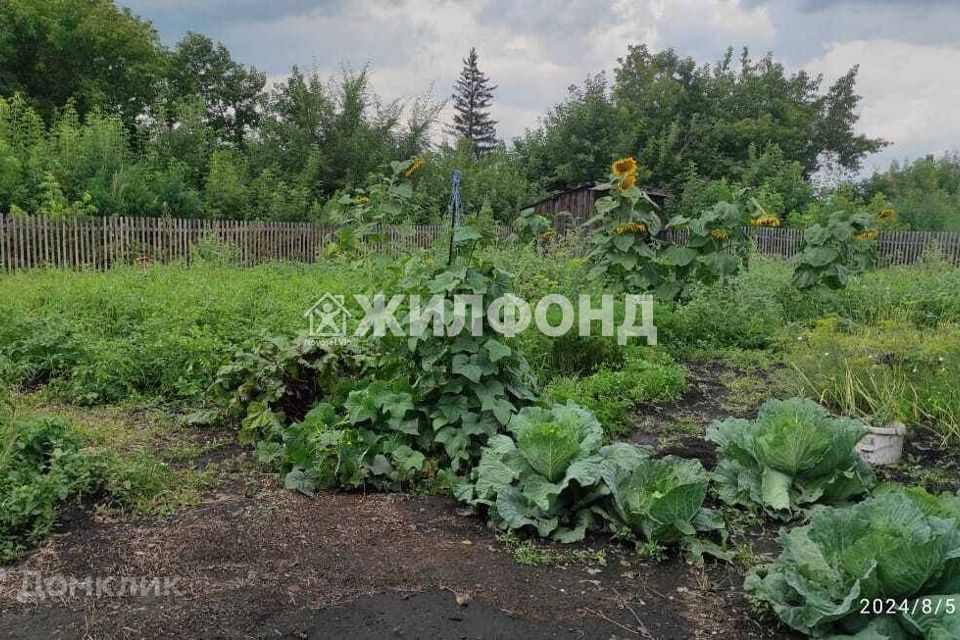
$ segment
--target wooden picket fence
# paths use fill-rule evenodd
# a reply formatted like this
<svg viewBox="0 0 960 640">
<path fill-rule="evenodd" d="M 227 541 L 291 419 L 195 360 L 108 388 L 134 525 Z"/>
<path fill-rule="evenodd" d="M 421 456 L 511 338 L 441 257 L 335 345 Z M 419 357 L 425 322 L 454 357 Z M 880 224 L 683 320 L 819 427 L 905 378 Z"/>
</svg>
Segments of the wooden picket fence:
<svg viewBox="0 0 960 640">
<path fill-rule="evenodd" d="M 306 222 L 233 221 L 162 218 L 107 217 L 55 220 L 39 216 L 0 216 L 0 271 L 18 271 L 39 268 L 105 269 L 118 265 L 178 262 L 188 264 L 195 259 L 197 244 L 214 239 L 229 246 L 237 263 L 246 267 L 274 260 L 313 263 L 323 259 L 327 245 L 332 242 L 336 230 L 332 227 Z M 960 266 L 960 233 L 892 231 L 880 234 L 879 253 L 890 263 L 903 264 L 917 261 L 930 247 L 937 247 L 945 259 Z M 400 254 L 414 249 L 430 247 L 438 238 L 447 238 L 448 228 L 434 225 L 402 226 L 383 230 L 388 239 L 379 250 Z M 751 229 L 751 233 L 760 252 L 785 256 L 793 256 L 800 244 L 803 231 L 796 229 Z M 502 237 L 508 236 L 508 228 L 498 229 Z"/>
</svg>

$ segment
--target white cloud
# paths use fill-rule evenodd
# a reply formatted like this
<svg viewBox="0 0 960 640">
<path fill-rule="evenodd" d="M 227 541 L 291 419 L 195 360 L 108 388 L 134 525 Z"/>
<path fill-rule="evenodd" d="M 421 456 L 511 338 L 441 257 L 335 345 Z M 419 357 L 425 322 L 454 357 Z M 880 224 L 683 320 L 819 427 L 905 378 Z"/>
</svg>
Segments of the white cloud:
<svg viewBox="0 0 960 640">
<path fill-rule="evenodd" d="M 374 88 L 386 99 L 416 96 L 432 86 L 436 99 L 448 98 L 468 49 L 477 46 L 482 67 L 497 85 L 492 116 L 499 121 L 499 134 L 508 139 L 537 124 L 537 119 L 564 97 L 568 86 L 602 70 L 611 71 L 630 44 L 646 44 L 654 50 L 672 47 L 703 62 L 714 62 L 728 46 L 748 45 L 756 54 L 770 49 L 791 68 L 823 73 L 829 82 L 855 64 L 862 64 L 858 90 L 863 95 L 861 131 L 896 143 L 868 161 L 874 167 L 893 158 L 954 149 L 960 141 L 960 118 L 953 115 L 960 93 L 960 86 L 951 80 L 960 64 L 959 3 L 945 0 L 906 3 L 893 0 L 680 0 L 524 0 L 189 0 L 118 0 L 155 19 L 171 43 L 188 27 L 224 41 L 238 60 L 257 66 L 276 78 L 295 65 L 333 75 L 344 63 L 356 69 L 370 62 Z"/>
<path fill-rule="evenodd" d="M 386 98 L 411 97 L 432 86 L 436 99 L 447 99 L 470 45 L 478 48 L 481 67 L 498 86 L 492 114 L 499 122 L 499 135 L 508 139 L 537 124 L 537 118 L 564 96 L 568 87 L 603 69 L 611 70 L 630 44 L 645 43 L 654 48 L 671 44 L 662 42 L 661 32 L 678 24 L 691 25 L 685 34 L 702 42 L 737 40 L 769 40 L 775 31 L 764 7 L 747 7 L 738 0 L 615 0 L 604 6 L 590 0 L 578 0 L 560 5 L 554 0 L 464 2 L 456 0 L 405 0 L 389 1 L 345 2 L 338 13 L 326 7 L 257 22 L 244 21 L 225 26 L 218 36 L 252 63 L 262 65 L 264 60 L 278 61 L 266 70 L 274 77 L 294 63 L 332 75 L 344 63 L 356 68 L 370 62 L 374 88 Z"/>
<path fill-rule="evenodd" d="M 868 135 L 881 137 L 893 143 L 892 147 L 868 159 L 868 167 L 881 167 L 894 158 L 913 158 L 924 154 L 958 150 L 960 143 L 960 119 L 956 105 L 960 104 L 960 85 L 953 80 L 960 65 L 960 48 L 945 46 L 926 46 L 886 40 L 860 40 L 852 42 L 831 44 L 825 55 L 805 65 L 809 70 L 823 73 L 827 82 L 837 78 L 855 64 L 861 65 L 857 91 L 863 96 L 859 129 Z"/>
</svg>

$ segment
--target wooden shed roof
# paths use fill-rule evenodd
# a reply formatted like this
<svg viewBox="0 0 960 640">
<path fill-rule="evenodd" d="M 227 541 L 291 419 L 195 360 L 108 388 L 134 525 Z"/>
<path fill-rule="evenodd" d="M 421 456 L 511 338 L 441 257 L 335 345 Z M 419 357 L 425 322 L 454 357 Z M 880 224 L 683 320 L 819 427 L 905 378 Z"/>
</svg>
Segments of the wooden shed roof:
<svg viewBox="0 0 960 640">
<path fill-rule="evenodd" d="M 523 208 L 535 207 L 538 205 L 565 195 L 584 190 L 593 189 L 594 184 L 581 184 L 550 195 L 527 205 Z M 672 192 L 668 190 L 656 187 L 645 185 L 640 187 L 648 196 L 654 196 L 664 198 L 668 198 L 672 196 Z"/>
</svg>

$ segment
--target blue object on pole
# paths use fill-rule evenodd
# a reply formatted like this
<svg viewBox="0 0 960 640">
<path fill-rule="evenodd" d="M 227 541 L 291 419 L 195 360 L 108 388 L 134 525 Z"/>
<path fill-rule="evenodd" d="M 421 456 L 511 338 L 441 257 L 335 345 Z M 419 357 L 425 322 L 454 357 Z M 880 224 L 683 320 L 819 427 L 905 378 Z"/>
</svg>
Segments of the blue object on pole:
<svg viewBox="0 0 960 640">
<path fill-rule="evenodd" d="M 452 186 L 450 201 L 448 207 L 448 212 L 451 222 L 451 231 L 448 260 L 448 264 L 452 264 L 456 252 L 454 238 L 456 230 L 462 223 L 462 219 L 463 211 L 460 188 L 462 175 L 460 169 L 454 169 L 451 180 Z"/>
</svg>

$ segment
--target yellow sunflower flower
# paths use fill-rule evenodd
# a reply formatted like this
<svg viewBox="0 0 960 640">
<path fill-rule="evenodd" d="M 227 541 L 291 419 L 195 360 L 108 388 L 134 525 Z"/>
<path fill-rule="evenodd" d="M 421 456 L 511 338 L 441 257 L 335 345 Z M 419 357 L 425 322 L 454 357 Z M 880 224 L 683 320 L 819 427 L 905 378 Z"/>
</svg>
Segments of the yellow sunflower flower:
<svg viewBox="0 0 960 640">
<path fill-rule="evenodd" d="M 412 163 L 403 173 L 404 177 L 409 179 L 417 172 L 425 166 L 425 160 L 419 156 L 414 159 Z"/>
<path fill-rule="evenodd" d="M 895 219 L 896 213 L 894 209 L 890 208 L 887 208 L 882 210 L 877 214 L 876 219 L 882 222 Z"/>
<path fill-rule="evenodd" d="M 627 191 L 636 185 L 636 178 L 634 174 L 629 174 L 624 177 L 620 184 L 620 189 L 622 193 Z"/>
<path fill-rule="evenodd" d="M 632 157 L 624 157 L 613 162 L 611 168 L 614 175 L 618 177 L 632 176 L 638 171 L 638 163 L 636 159 Z"/>
<path fill-rule="evenodd" d="M 728 230 L 722 229 L 713 229 L 710 233 L 711 237 L 716 240 L 720 241 L 724 241 L 729 239 L 730 235 Z"/>
<path fill-rule="evenodd" d="M 781 223 L 780 219 L 776 216 L 770 215 L 762 215 L 755 218 L 751 219 L 750 224 L 759 227 L 779 227 Z"/>
<path fill-rule="evenodd" d="M 616 233 L 620 235 L 633 234 L 639 234 L 646 233 L 648 229 L 645 223 L 639 222 L 634 223 L 629 223 L 617 226 L 615 229 Z"/>
<path fill-rule="evenodd" d="M 852 238 L 855 241 L 872 241 L 877 239 L 879 234 L 876 230 L 864 230 L 853 235 Z"/>
</svg>

